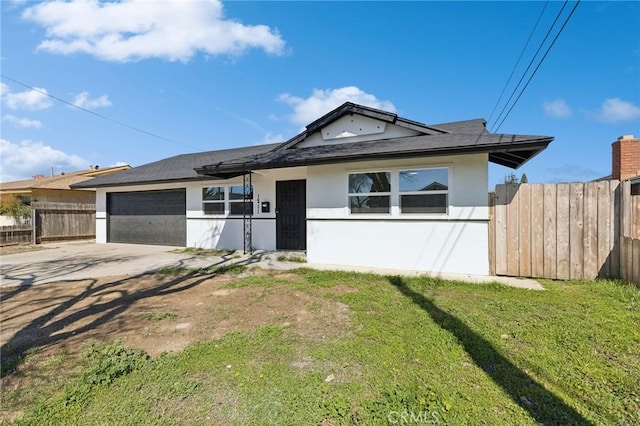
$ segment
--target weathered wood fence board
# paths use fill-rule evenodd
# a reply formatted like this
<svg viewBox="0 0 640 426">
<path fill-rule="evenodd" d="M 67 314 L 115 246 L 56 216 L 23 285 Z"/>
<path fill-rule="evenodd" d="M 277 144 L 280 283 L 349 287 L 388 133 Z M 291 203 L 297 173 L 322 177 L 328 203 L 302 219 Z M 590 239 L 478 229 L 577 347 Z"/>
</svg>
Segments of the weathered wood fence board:
<svg viewBox="0 0 640 426">
<path fill-rule="evenodd" d="M 542 200 L 542 202 L 534 203 L 530 205 L 531 211 L 531 276 L 540 276 L 544 274 L 544 248 L 545 244 L 544 233 L 544 186 L 540 184 L 531 184 L 531 200 Z"/>
<path fill-rule="evenodd" d="M 95 204 L 61 203 L 33 203 L 32 208 L 34 212 L 36 232 L 36 242 L 54 241 L 72 239 L 95 238 Z"/>
<path fill-rule="evenodd" d="M 28 243 L 32 241 L 32 229 L 31 225 L 17 225 L 13 226 L 0 226 L 0 245 L 11 244 Z"/>
<path fill-rule="evenodd" d="M 490 210 L 490 218 L 494 223 L 490 224 L 492 255 L 490 268 L 497 275 L 521 276 L 558 279 L 575 279 L 620 276 L 619 246 L 620 234 L 620 223 L 626 223 L 630 229 L 629 222 L 619 222 L 619 212 L 630 211 L 621 201 L 619 181 L 599 181 L 601 182 L 546 184 L 506 184 L 497 186 Z M 626 200 L 627 205 L 633 201 Z"/>
<path fill-rule="evenodd" d="M 544 243 L 542 256 L 544 260 L 544 270 L 538 275 L 534 275 L 537 277 L 543 277 L 547 276 L 552 277 L 557 277 L 557 252 L 558 248 L 557 239 L 557 206 L 556 202 L 557 192 L 557 185 L 544 185 L 543 188 L 544 195 L 543 204 L 544 227 L 543 231 L 544 233 L 543 237 Z"/>
<path fill-rule="evenodd" d="M 35 243 L 54 241 L 95 238 L 95 204 L 61 203 L 51 203 L 33 202 L 32 207 L 32 224 L 24 226 L 0 227 L 0 244 L 23 243 L 33 242 L 35 237 Z"/>
</svg>

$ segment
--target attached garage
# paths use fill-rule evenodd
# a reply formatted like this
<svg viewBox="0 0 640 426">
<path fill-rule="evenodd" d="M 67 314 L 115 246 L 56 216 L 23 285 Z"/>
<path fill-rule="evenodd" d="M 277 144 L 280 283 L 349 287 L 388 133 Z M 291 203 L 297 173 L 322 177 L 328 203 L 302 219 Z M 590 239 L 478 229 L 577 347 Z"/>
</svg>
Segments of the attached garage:
<svg viewBox="0 0 640 426">
<path fill-rule="evenodd" d="M 171 190 L 132 192 L 117 192 L 107 193 L 107 226 L 108 242 L 121 243 L 186 246 L 186 189 L 181 189 Z"/>
</svg>

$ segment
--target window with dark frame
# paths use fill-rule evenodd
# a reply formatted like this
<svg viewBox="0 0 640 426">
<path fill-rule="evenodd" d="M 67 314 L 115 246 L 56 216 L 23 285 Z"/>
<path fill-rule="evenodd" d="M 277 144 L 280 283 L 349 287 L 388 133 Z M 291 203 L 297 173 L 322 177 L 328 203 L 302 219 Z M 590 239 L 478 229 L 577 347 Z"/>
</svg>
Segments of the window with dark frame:
<svg viewBox="0 0 640 426">
<path fill-rule="evenodd" d="M 244 191 L 244 187 L 241 185 L 234 186 L 229 186 L 229 215 L 237 215 L 252 214 L 253 204 L 253 187 L 250 187 L 249 200 L 245 201 Z"/>
<path fill-rule="evenodd" d="M 399 184 L 400 210 L 401 214 L 446 214 L 448 209 L 448 168 L 430 168 L 428 169 L 422 169 L 404 170 L 399 172 Z"/>
<path fill-rule="evenodd" d="M 203 210 L 204 214 L 213 215 L 224 215 L 225 211 L 225 192 L 223 186 L 215 186 L 213 187 L 208 187 L 202 188 L 202 202 Z"/>
<path fill-rule="evenodd" d="M 390 182 L 391 178 L 391 172 L 370 172 L 368 173 L 351 173 L 348 178 L 349 206 L 351 214 L 386 214 L 390 213 L 391 186 Z"/>
</svg>

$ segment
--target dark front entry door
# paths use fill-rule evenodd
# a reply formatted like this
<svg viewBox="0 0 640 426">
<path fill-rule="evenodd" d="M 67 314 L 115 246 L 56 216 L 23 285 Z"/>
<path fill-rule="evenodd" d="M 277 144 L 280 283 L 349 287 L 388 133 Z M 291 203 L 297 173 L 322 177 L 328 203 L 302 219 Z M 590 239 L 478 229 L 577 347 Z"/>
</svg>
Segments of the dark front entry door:
<svg viewBox="0 0 640 426">
<path fill-rule="evenodd" d="M 306 180 L 292 180 L 288 181 L 276 181 L 276 248 L 280 250 L 306 250 Z"/>
</svg>

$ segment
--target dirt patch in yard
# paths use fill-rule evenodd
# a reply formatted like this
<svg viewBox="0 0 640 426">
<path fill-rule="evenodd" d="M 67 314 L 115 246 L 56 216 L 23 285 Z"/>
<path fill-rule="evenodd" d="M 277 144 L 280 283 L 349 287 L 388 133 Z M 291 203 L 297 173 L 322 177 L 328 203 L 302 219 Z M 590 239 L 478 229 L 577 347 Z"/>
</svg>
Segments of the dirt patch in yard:
<svg viewBox="0 0 640 426">
<path fill-rule="evenodd" d="M 4 256 L 19 253 L 43 250 L 51 248 L 54 248 L 54 246 L 41 245 L 41 244 L 37 245 L 29 243 L 22 243 L 18 244 L 10 244 L 0 245 L 0 255 Z"/>
<path fill-rule="evenodd" d="M 220 337 L 231 331 L 252 331 L 265 324 L 280 325 L 290 332 L 316 340 L 348 332 L 350 312 L 347 306 L 332 298 L 323 297 L 323 292 L 306 291 L 286 283 L 301 280 L 300 276 L 291 273 L 251 269 L 243 275 L 252 275 L 252 285 L 242 286 L 236 284 L 242 277 L 227 275 L 186 275 L 176 276 L 156 274 L 151 275 L 115 277 L 45 284 L 29 287 L 0 288 L 2 325 L 0 332 L 0 341 L 5 362 L 7 355 L 37 353 L 39 360 L 53 360 L 76 356 L 86 348 L 87 339 L 94 339 L 99 342 L 110 342 L 118 338 L 129 348 L 141 348 L 153 356 L 166 352 L 179 351 L 191 343 Z M 38 385 L 19 372 L 5 375 L 0 384 L 5 390 Z M 255 285 L 256 278 L 277 278 L 280 284 L 265 286 Z M 4 416 L 0 412 L 0 422 Z"/>
</svg>

